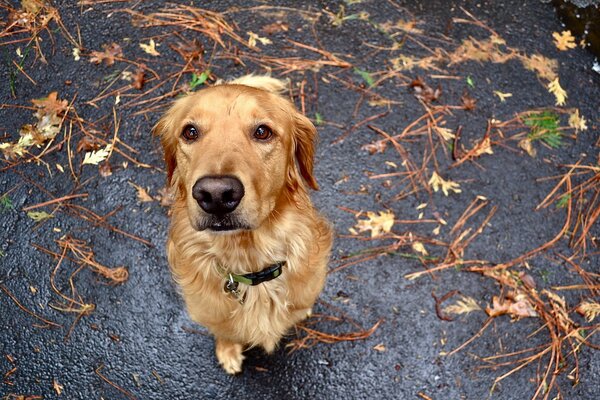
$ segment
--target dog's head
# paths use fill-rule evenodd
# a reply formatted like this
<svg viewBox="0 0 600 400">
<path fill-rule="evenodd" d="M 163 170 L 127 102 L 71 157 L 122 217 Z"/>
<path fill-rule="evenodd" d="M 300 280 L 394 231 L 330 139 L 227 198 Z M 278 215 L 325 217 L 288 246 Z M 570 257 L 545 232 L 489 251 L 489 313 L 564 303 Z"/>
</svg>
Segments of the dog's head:
<svg viewBox="0 0 600 400">
<path fill-rule="evenodd" d="M 225 84 L 214 86 L 177 100 L 157 124 L 154 129 L 155 134 L 160 135 L 164 151 L 169 184 L 174 186 L 179 197 L 187 209 L 192 226 L 199 230 L 230 231 L 255 229 L 285 202 L 294 201 L 296 194 L 305 195 L 307 187 L 318 189 L 317 184 L 313 176 L 313 160 L 316 130 L 310 120 L 297 111 L 291 102 L 280 95 L 285 86 L 283 82 L 271 77 L 250 75 Z"/>
</svg>

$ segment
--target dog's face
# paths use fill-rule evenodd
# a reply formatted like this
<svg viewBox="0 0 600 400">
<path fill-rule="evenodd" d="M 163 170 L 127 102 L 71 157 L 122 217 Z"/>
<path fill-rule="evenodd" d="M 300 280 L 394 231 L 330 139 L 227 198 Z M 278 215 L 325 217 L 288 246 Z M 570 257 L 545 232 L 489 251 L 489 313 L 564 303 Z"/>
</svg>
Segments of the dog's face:
<svg viewBox="0 0 600 400">
<path fill-rule="evenodd" d="M 318 189 L 312 174 L 314 146 L 316 130 L 308 119 L 296 111 L 291 103 L 277 94 L 267 91 L 270 87 L 264 82 L 282 84 L 272 78 L 261 77 L 255 81 L 246 79 L 243 84 L 228 84 L 215 86 L 178 100 L 158 123 L 154 131 L 160 135 L 165 153 L 169 182 L 176 186 L 180 204 L 186 207 L 191 224 L 195 229 L 219 232 L 231 232 L 255 229 L 284 202 L 293 199 L 294 192 L 305 191 L 305 185 Z M 246 86 L 255 83 L 257 87 Z"/>
</svg>

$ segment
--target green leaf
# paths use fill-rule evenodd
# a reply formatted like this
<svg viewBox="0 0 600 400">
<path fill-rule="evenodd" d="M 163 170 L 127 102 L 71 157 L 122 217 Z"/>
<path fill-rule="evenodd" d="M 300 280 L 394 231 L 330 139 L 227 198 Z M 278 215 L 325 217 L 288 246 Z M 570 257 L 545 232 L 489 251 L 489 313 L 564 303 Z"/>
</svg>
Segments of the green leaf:
<svg viewBox="0 0 600 400">
<path fill-rule="evenodd" d="M 321 114 L 317 112 L 315 115 L 315 124 L 318 126 L 322 125 L 324 121 L 322 116 Z"/>
<path fill-rule="evenodd" d="M 354 72 L 357 74 L 362 77 L 369 87 L 371 87 L 375 84 L 374 80 L 369 72 L 356 68 L 355 67 Z"/>
<path fill-rule="evenodd" d="M 54 218 L 54 216 L 44 211 L 40 212 L 31 211 L 27 212 L 27 215 L 36 222 L 40 222 L 50 218 Z"/>
<path fill-rule="evenodd" d="M 527 137 L 531 140 L 541 140 L 551 147 L 556 148 L 560 147 L 562 138 L 562 134 L 558 131 L 559 125 L 559 116 L 553 112 L 547 111 L 528 114 L 530 115 L 524 118 L 524 124 L 530 127 L 530 132 Z"/>
<path fill-rule="evenodd" d="M 474 88 L 474 82 L 471 76 L 467 76 L 466 81 L 468 85 L 472 88 Z"/>
<path fill-rule="evenodd" d="M 207 80 L 210 74 L 210 70 L 207 70 L 198 75 L 195 73 L 192 74 L 192 77 L 190 83 L 190 90 L 194 90 L 199 86 L 203 85 Z"/>
<path fill-rule="evenodd" d="M 567 206 L 569 201 L 571 197 L 571 195 L 570 193 L 566 193 L 560 197 L 556 205 L 557 208 L 563 208 Z"/>
<path fill-rule="evenodd" d="M 8 195 L 9 194 L 5 194 L 0 197 L 0 209 L 1 207 L 2 211 L 6 211 L 14 208 L 12 201 Z"/>
</svg>

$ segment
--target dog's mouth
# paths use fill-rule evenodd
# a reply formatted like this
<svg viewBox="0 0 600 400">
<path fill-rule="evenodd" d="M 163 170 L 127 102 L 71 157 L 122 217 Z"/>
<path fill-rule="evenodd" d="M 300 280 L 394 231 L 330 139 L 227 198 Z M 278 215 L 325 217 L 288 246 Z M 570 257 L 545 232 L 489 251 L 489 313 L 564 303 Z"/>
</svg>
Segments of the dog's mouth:
<svg viewBox="0 0 600 400">
<path fill-rule="evenodd" d="M 201 231 L 208 230 L 216 232 L 224 232 L 240 230 L 248 230 L 252 228 L 249 225 L 245 223 L 233 214 L 226 214 L 222 215 L 209 215 L 201 217 L 200 218 L 197 225 L 197 230 Z"/>
</svg>

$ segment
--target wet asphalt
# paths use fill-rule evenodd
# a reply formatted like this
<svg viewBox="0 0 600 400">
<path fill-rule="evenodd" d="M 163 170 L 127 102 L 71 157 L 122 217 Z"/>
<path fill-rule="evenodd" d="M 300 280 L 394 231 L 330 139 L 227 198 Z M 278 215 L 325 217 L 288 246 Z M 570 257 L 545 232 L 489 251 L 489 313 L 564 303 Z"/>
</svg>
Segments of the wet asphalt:
<svg viewBox="0 0 600 400">
<path fill-rule="evenodd" d="M 476 334 L 487 317 L 481 311 L 448 323 L 437 318 L 432 297 L 457 289 L 486 305 L 500 288 L 487 278 L 455 271 L 411 281 L 403 276 L 421 269 L 417 261 L 395 256 L 381 257 L 331 274 L 314 313 L 352 318 L 366 329 L 383 320 L 378 329 L 366 340 L 323 344 L 290 353 L 286 346 L 297 336 L 293 331 L 272 356 L 257 350 L 247 351 L 243 374 L 232 377 L 221 372 L 214 355 L 212 337 L 189 319 L 168 270 L 164 247 L 168 224 L 167 209 L 157 202 L 139 203 L 130 181 L 148 188 L 156 196 L 165 180 L 159 144 L 149 131 L 161 114 L 132 115 L 132 110 L 116 107 L 122 117 L 120 139 L 137 150 L 139 159 L 153 168 L 119 167 L 123 159 L 117 157 L 111 177 L 101 178 L 96 168 L 84 166 L 81 179 L 88 197 L 76 201 L 102 216 L 118 208 L 109 223 L 150 241 L 152 247 L 62 212 L 40 225 L 31 220 L 21 209 L 50 199 L 35 183 L 58 198 L 71 192 L 74 183 L 66 175 L 32 163 L 0 172 L 0 195 L 9 191 L 13 207 L 0 211 L 0 283 L 28 309 L 64 326 L 60 328 L 39 327 L 41 322 L 19 309 L 4 291 L 0 293 L 0 394 L 1 398 L 88 399 L 386 399 L 526 399 L 535 392 L 535 367 L 514 374 L 491 389 L 495 378 L 508 369 L 482 369 L 481 357 L 546 343 L 544 335 L 527 336 L 540 326 L 534 318 L 513 322 L 507 317 L 497 318 L 483 336 L 451 358 L 442 356 Z M 472 26 L 451 24 L 451 17 L 464 17 L 461 6 L 488 24 L 513 47 L 559 59 L 561 82 L 569 94 L 568 104 L 588 117 L 590 129 L 558 150 L 542 149 L 536 158 L 503 149 L 479 161 L 480 168 L 471 166 L 451 171 L 452 178 L 463 183 L 460 196 L 409 197 L 395 202 L 395 191 L 369 178 L 368 174 L 390 172 L 388 161 L 398 161 L 393 152 L 371 155 L 360 147 L 378 138 L 370 130 L 356 129 L 340 144 L 330 144 L 344 131 L 327 124 L 321 125 L 316 171 L 321 188 L 312 199 L 334 224 L 338 233 L 331 266 L 339 265 L 343 257 L 373 244 L 344 237 L 356 220 L 340 206 L 356 210 L 394 210 L 397 219 L 416 219 L 418 205 L 427 200 L 452 225 L 475 195 L 486 196 L 499 208 L 489 229 L 469 247 L 467 256 L 502 262 L 550 240 L 565 219 L 560 210 L 532 211 L 554 186 L 541 178 L 557 174 L 557 164 L 596 158 L 599 119 L 600 75 L 592 70 L 594 55 L 579 48 L 567 53 L 556 52 L 550 34 L 564 29 L 551 5 L 533 1 L 506 1 L 397 1 L 406 11 L 400 11 L 388 2 L 367 1 L 352 6 L 340 1 L 313 1 L 303 6 L 316 11 L 365 10 L 379 22 L 413 16 L 423 23 L 419 28 L 457 40 L 482 33 Z M 507 119 L 519 111 L 554 105 L 554 100 L 534 74 L 515 62 L 499 65 L 470 62 L 446 68 L 449 75 L 470 76 L 476 87 L 469 89 L 464 79 L 443 81 L 444 99 L 456 103 L 466 88 L 478 101 L 477 112 L 456 114 L 452 122 L 478 130 L 492 117 Z M 112 114 L 113 98 L 96 107 L 84 104 L 104 87 L 103 78 L 119 68 L 72 61 L 71 46 L 55 31 L 55 50 L 48 50 L 48 63 L 25 64 L 36 85 L 18 75 L 16 99 L 2 83 L 0 103 L 24 105 L 53 91 L 70 100 L 77 93 L 77 113 L 92 120 Z M 96 307 L 79 321 L 65 340 L 76 315 L 49 307 L 59 302 L 49 283 L 56 260 L 34 248 L 33 244 L 58 251 L 55 240 L 66 234 L 86 241 L 93 249 L 97 261 L 108 266 L 127 266 L 130 278 L 122 285 L 110 285 L 86 268 L 74 280 L 81 297 Z M 55 1 L 67 28 L 79 25 L 82 41 L 88 49 L 98 49 L 105 43 L 120 42 L 127 51 L 143 57 L 136 45 L 151 33 L 132 25 L 128 14 L 105 12 L 125 6 L 120 3 L 79 6 L 70 1 Z M 320 43 L 329 50 L 353 55 L 353 61 L 364 70 L 382 69 L 386 59 L 362 44 L 390 45 L 376 29 L 356 19 L 334 28 L 324 15 L 315 27 Z M 348 127 L 379 111 L 364 105 L 354 117 L 352 112 L 360 96 L 332 80 L 319 82 L 318 101 L 309 102 L 307 113 Z M 564 376 L 561 381 L 564 399 L 600 399 L 600 354 L 585 349 L 580 355 L 581 383 L 574 388 Z M 378 90 L 401 103 L 377 125 L 391 132 L 398 132 L 423 112 L 409 89 L 389 82 Z M 14 139 L 19 127 L 32 119 L 29 109 L 0 108 L 0 132 Z M 538 257 L 530 261 L 534 276 L 546 276 L 548 286 L 573 279 L 567 270 Z M 259 31 L 268 19 L 287 18 L 294 28 L 302 22 L 276 14 L 256 19 L 250 12 L 232 13 L 241 31 Z M 234 77 L 253 70 L 226 60 L 217 60 L 213 71 L 220 77 Z M 319 330 L 340 333 L 356 330 L 352 325 L 320 321 L 315 325 Z M 57 276 L 57 285 L 65 290 L 74 265 L 65 263 Z M 292 32 L 296 40 L 313 43 L 313 32 L 307 27 Z M 65 151 L 52 153 L 45 160 L 50 166 L 67 162 Z M 228 10 L 235 2 L 210 2 L 203 6 L 214 11 Z M 499 104 L 491 89 L 514 93 L 510 102 Z M 351 71 L 334 72 L 360 86 L 360 77 Z M 147 1 L 137 5 L 137 10 L 156 10 L 161 2 Z M 7 80 L 9 69 L 4 62 L 0 68 L 3 83 Z M 597 257 L 585 267 L 597 272 Z M 55 381 L 63 387 L 60 396 L 53 386 Z M 296 1 L 276 3 L 298 8 Z M 175 57 L 165 49 L 165 61 Z M 102 376 L 127 392 L 111 386 Z"/>
</svg>

